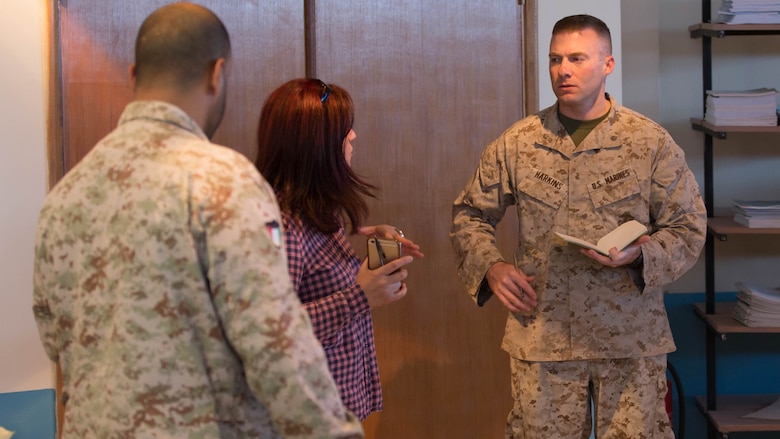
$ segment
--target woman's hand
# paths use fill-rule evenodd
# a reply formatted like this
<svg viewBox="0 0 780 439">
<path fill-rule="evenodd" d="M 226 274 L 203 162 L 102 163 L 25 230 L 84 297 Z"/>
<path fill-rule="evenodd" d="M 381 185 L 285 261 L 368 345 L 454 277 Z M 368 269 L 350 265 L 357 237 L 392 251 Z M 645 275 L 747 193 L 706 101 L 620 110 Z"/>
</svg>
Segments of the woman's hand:
<svg viewBox="0 0 780 439">
<path fill-rule="evenodd" d="M 378 225 L 374 226 L 368 226 L 360 227 L 357 232 L 358 234 L 366 236 L 371 236 L 375 235 L 379 237 L 396 240 L 402 243 L 402 253 L 418 258 L 423 258 L 424 254 L 420 251 L 420 247 L 411 240 L 405 237 L 403 231 L 395 227 L 388 225 Z"/>
<path fill-rule="evenodd" d="M 408 272 L 402 267 L 412 262 L 413 258 L 410 256 L 403 256 L 384 265 L 373 270 L 368 268 L 367 259 L 363 261 L 358 273 L 356 282 L 366 294 L 370 308 L 372 309 L 387 305 L 403 298 L 407 292 L 407 286 L 403 281 L 408 276 Z"/>
</svg>

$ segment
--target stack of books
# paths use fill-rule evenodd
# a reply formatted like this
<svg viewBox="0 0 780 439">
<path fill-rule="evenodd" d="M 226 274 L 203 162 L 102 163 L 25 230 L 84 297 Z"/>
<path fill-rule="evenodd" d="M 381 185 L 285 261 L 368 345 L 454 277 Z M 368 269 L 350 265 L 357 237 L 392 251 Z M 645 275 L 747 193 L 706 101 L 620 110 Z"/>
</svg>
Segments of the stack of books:
<svg viewBox="0 0 780 439">
<path fill-rule="evenodd" d="M 778 122 L 776 97 L 777 91 L 773 88 L 760 88 L 751 90 L 737 91 L 707 91 L 705 106 L 705 121 L 717 126 L 777 126 Z"/>
<path fill-rule="evenodd" d="M 758 201 L 736 200 L 733 205 L 734 221 L 748 228 L 780 228 L 780 201 Z"/>
<path fill-rule="evenodd" d="M 780 0 L 723 0 L 717 16 L 716 21 L 720 23 L 735 24 L 775 24 L 780 23 Z"/>
<path fill-rule="evenodd" d="M 753 285 L 740 281 L 736 285 L 738 290 L 737 293 L 737 303 L 733 312 L 733 317 L 738 321 L 746 326 L 753 327 L 780 327 L 780 288 L 770 288 Z"/>
</svg>

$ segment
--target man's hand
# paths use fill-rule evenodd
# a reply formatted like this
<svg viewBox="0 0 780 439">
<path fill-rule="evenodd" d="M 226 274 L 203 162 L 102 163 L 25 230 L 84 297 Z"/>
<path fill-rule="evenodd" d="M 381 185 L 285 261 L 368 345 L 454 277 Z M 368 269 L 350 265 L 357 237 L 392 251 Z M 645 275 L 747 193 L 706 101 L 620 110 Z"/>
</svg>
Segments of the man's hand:
<svg viewBox="0 0 780 439">
<path fill-rule="evenodd" d="M 532 276 L 527 276 L 512 265 L 505 262 L 497 262 L 491 266 L 486 275 L 486 279 L 492 291 L 499 299 L 511 312 L 529 315 L 537 305 L 537 295 L 529 283 L 534 280 Z"/>
<path fill-rule="evenodd" d="M 609 257 L 600 254 L 594 250 L 586 249 L 580 249 L 580 252 L 590 258 L 606 266 L 613 267 L 618 267 L 630 264 L 636 260 L 641 254 L 641 245 L 650 241 L 650 235 L 643 235 L 628 246 L 622 251 L 617 251 L 617 249 L 613 247 L 609 252 L 610 253 Z"/>
</svg>

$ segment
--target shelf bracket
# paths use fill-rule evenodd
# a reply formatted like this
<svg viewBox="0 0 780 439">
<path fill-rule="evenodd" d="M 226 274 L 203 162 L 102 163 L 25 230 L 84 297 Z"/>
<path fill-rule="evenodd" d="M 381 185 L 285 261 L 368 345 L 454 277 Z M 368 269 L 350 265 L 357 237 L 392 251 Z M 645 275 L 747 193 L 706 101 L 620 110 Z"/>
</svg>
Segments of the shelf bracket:
<svg viewBox="0 0 780 439">
<path fill-rule="evenodd" d="M 727 133 L 723 131 L 716 131 L 704 126 L 702 123 L 692 123 L 692 127 L 694 130 L 702 132 L 714 138 L 722 140 L 727 138 Z"/>
</svg>

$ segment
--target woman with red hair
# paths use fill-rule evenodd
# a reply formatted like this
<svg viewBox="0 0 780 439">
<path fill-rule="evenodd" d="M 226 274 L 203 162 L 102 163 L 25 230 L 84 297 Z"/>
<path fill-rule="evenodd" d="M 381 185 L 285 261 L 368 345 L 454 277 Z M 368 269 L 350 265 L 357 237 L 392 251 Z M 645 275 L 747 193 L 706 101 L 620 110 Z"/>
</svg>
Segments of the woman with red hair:
<svg viewBox="0 0 780 439">
<path fill-rule="evenodd" d="M 352 142 L 355 138 L 353 100 L 344 88 L 315 79 L 294 79 L 283 84 L 270 95 L 263 106 L 258 127 L 258 153 L 256 165 L 275 190 L 281 210 L 290 274 L 295 288 L 311 319 L 314 330 L 326 353 L 330 369 L 346 406 L 362 420 L 383 407 L 370 310 L 402 299 L 407 294 L 405 265 L 412 262 L 413 256 L 422 257 L 419 247 L 391 225 L 361 226 L 369 211 L 364 197 L 374 197 L 375 187 L 363 180 L 351 168 Z M 374 270 L 369 269 L 366 261 L 361 261 L 345 236 L 347 221 L 353 233 L 390 238 L 402 242 L 405 255 Z"/>
</svg>

